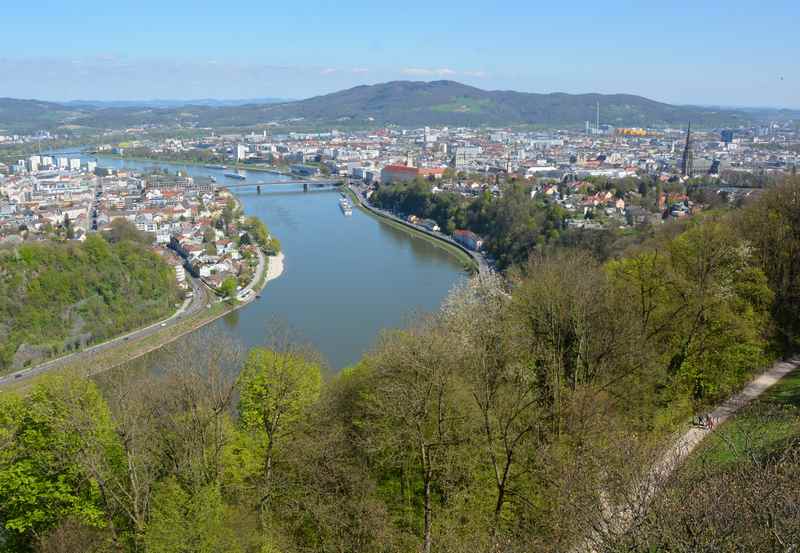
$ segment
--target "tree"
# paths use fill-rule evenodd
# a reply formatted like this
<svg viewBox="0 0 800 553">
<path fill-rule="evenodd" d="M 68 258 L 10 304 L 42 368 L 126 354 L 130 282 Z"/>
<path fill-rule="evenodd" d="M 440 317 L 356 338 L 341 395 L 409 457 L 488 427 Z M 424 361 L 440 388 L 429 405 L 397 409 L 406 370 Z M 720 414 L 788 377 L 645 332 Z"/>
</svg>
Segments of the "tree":
<svg viewBox="0 0 800 553">
<path fill-rule="evenodd" d="M 226 298 L 233 298 L 236 294 L 238 285 L 235 277 L 229 276 L 221 283 L 220 288 L 220 293 Z"/>
<path fill-rule="evenodd" d="M 138 230 L 134 223 L 124 218 L 115 218 L 110 224 L 110 229 L 107 236 L 110 243 L 116 243 L 126 240 L 149 246 L 153 241 L 152 237 L 147 233 Z"/>
<path fill-rule="evenodd" d="M 266 252 L 270 255 L 277 255 L 281 250 L 281 243 L 279 239 L 275 237 L 271 237 L 268 241 L 266 248 Z"/>
<path fill-rule="evenodd" d="M 235 202 L 233 198 L 229 198 L 222 212 L 222 219 L 224 222 L 226 227 L 232 223 L 236 216 L 236 206 Z"/>
<path fill-rule="evenodd" d="M 246 218 L 243 228 L 248 231 L 254 241 L 262 247 L 267 245 L 270 235 L 266 225 L 258 217 L 253 216 Z"/>
<path fill-rule="evenodd" d="M 118 451 L 109 410 L 95 385 L 89 380 L 71 377 L 48 377 L 26 397 L 4 394 L 0 401 L 0 469 L 0 515 L 5 539 L 20 550 L 30 547 L 36 539 L 68 518 L 86 526 L 101 528 L 109 523 L 103 508 L 103 486 L 82 462 L 82 457 L 94 451 L 113 459 Z"/>
<path fill-rule="evenodd" d="M 144 539 L 147 551 L 153 553 L 223 553 L 243 551 L 226 517 L 226 509 L 218 485 L 212 484 L 204 486 L 194 493 L 189 493 L 175 480 L 170 478 L 162 482 L 157 486 L 153 499 L 153 506 Z"/>
<path fill-rule="evenodd" d="M 764 272 L 775 295 L 775 299 L 771 306 L 772 317 L 775 322 L 780 347 L 785 351 L 793 351 L 800 342 L 800 178 L 795 176 L 789 178 L 781 185 L 764 193 L 759 200 L 746 207 L 736 222 L 736 227 L 742 239 L 753 246 L 753 255 L 759 268 Z"/>
<path fill-rule="evenodd" d="M 522 359 L 531 371 L 530 377 L 536 382 L 541 394 L 541 406 L 547 410 L 552 434 L 557 436 L 561 434 L 572 400 L 581 389 L 594 383 L 605 384 L 635 368 L 637 359 L 633 327 L 617 308 L 604 275 L 595 259 L 583 252 L 566 252 L 548 256 L 533 256 L 524 270 L 524 276 L 515 289 L 510 307 L 512 321 L 511 330 Z"/>
<path fill-rule="evenodd" d="M 319 397 L 321 385 L 321 375 L 319 366 L 296 351 L 278 352 L 263 348 L 255 348 L 250 351 L 239 378 L 238 385 L 240 396 L 238 408 L 243 428 L 256 434 L 264 442 L 263 491 L 259 502 L 262 512 L 270 500 L 274 458 L 276 450 L 283 439 L 290 435 L 306 410 Z"/>
<path fill-rule="evenodd" d="M 494 500 L 490 506 L 490 538 L 499 548 L 501 527 L 506 521 L 504 516 L 508 503 L 517 503 L 516 507 L 523 507 L 524 503 L 514 496 L 513 490 L 519 487 L 525 466 L 534 454 L 545 420 L 539 406 L 541 400 L 538 382 L 531 375 L 527 364 L 521 359 L 508 339 L 516 322 L 509 315 L 509 299 L 496 278 L 472 282 L 461 290 L 451 294 L 445 302 L 446 323 L 459 338 L 463 348 L 462 365 L 473 401 L 479 414 L 476 423 L 478 433 L 482 434 L 481 456 L 488 462 L 490 477 L 495 486 Z"/>
<path fill-rule="evenodd" d="M 621 296 L 628 295 L 639 319 L 642 340 L 652 345 L 666 373 L 665 378 L 671 383 L 670 391 L 678 396 L 700 402 L 716 399 L 729 393 L 749 375 L 752 368 L 760 366 L 764 360 L 764 331 L 767 311 L 772 301 L 772 295 L 763 272 L 752 264 L 749 248 L 737 239 L 726 221 L 711 217 L 691 224 L 688 229 L 674 238 L 665 238 L 658 249 L 645 250 L 633 256 L 608 264 L 612 280 Z"/>
<path fill-rule="evenodd" d="M 454 482 L 463 482 L 461 447 L 465 447 L 470 435 L 466 430 L 471 406 L 468 392 L 459 375 L 457 357 L 451 340 L 433 322 L 404 331 L 394 332 L 383 337 L 377 353 L 369 362 L 375 373 L 375 389 L 372 399 L 372 423 L 374 430 L 372 447 L 383 458 L 383 462 L 401 474 L 401 486 L 407 486 L 409 480 L 419 480 L 421 484 L 422 522 L 422 552 L 432 552 L 434 539 L 434 512 L 438 493 L 440 501 L 458 488 Z"/>
</svg>

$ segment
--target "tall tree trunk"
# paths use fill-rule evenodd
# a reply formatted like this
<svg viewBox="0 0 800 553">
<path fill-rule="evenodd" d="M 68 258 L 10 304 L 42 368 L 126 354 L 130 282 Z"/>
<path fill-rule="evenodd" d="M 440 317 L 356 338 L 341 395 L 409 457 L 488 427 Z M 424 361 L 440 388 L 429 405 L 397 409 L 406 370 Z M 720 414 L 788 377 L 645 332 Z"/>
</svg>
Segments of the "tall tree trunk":
<svg viewBox="0 0 800 553">
<path fill-rule="evenodd" d="M 424 488 L 424 536 L 422 553 L 430 553 L 432 544 L 431 529 L 432 518 L 431 505 L 431 471 L 428 447 L 423 443 L 422 450 Z"/>
<path fill-rule="evenodd" d="M 264 477 L 265 481 L 264 486 L 264 491 L 259 506 L 260 522 L 263 528 L 266 524 L 267 508 L 270 500 L 271 490 L 272 465 L 273 459 L 273 438 L 268 434 L 268 440 L 265 463 L 265 470 Z"/>
</svg>

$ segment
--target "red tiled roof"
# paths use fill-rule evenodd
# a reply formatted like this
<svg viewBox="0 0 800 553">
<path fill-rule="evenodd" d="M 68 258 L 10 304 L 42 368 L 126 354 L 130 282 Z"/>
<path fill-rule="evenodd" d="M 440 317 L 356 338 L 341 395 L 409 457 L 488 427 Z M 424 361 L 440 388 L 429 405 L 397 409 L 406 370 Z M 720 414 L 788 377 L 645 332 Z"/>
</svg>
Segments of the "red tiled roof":
<svg viewBox="0 0 800 553">
<path fill-rule="evenodd" d="M 410 173 L 416 174 L 419 172 L 419 168 L 406 166 L 402 165 L 388 165 L 383 168 L 383 171 L 399 173 L 407 173 L 412 174 Z"/>
</svg>

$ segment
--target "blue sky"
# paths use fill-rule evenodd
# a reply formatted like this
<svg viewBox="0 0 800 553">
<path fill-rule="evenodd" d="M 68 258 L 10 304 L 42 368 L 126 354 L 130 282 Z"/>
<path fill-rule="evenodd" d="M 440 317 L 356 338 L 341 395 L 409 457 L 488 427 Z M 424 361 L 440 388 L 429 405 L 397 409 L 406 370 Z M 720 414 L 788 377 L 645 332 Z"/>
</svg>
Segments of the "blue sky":
<svg viewBox="0 0 800 553">
<path fill-rule="evenodd" d="M 295 2 L 248 1 L 121 0 L 54 2 L 45 0 L 34 3 L 5 2 L 0 21 L 0 96 L 48 99 L 105 99 L 306 97 L 357 85 L 400 79 L 424 80 L 453 79 L 487 89 L 510 89 L 534 92 L 627 92 L 674 103 L 800 107 L 800 42 L 796 39 L 800 2 L 776 1 L 707 0 L 572 2 L 454 2 L 443 0 L 389 2 L 307 0 Z"/>
</svg>

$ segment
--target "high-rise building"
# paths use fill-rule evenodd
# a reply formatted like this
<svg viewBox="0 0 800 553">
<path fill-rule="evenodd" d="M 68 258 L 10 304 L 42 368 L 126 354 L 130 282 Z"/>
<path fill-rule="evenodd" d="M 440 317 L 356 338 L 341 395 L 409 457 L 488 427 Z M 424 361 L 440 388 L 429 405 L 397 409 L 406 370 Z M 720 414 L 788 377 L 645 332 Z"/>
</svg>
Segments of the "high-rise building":
<svg viewBox="0 0 800 553">
<path fill-rule="evenodd" d="M 29 171 L 34 172 L 39 170 L 41 163 L 41 157 L 37 155 L 32 155 L 34 156 L 30 156 L 28 161 Z"/>
<path fill-rule="evenodd" d="M 75 171 L 79 171 L 81 166 L 81 160 L 78 158 L 73 158 L 69 159 L 69 169 Z"/>
<path fill-rule="evenodd" d="M 245 145 L 241 144 L 237 144 L 236 149 L 236 160 L 237 162 L 242 161 L 245 159 L 247 151 L 247 147 Z"/>
<path fill-rule="evenodd" d="M 733 139 L 733 130 L 727 129 L 726 130 L 722 130 L 720 134 L 722 142 L 728 144 L 732 143 Z"/>
</svg>

